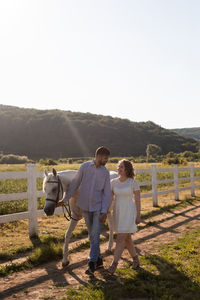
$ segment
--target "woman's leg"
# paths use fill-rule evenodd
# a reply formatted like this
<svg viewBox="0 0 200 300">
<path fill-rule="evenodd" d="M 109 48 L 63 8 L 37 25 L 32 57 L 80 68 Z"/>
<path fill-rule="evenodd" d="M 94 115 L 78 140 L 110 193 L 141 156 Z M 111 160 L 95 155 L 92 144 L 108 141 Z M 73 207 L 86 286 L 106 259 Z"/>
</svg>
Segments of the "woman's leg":
<svg viewBox="0 0 200 300">
<path fill-rule="evenodd" d="M 107 217 L 108 221 L 109 233 L 109 240 L 107 248 L 107 251 L 111 251 L 113 244 L 113 239 L 114 241 L 113 236 L 114 236 L 113 231 L 113 216 L 111 212 L 108 212 Z"/>
<path fill-rule="evenodd" d="M 131 235 L 132 234 L 128 233 L 125 241 L 125 246 L 127 247 L 128 251 L 133 259 L 134 259 L 134 258 L 137 254 L 134 244 L 132 240 Z"/>
<path fill-rule="evenodd" d="M 127 234 L 128 233 L 119 233 L 118 235 L 117 233 L 116 246 L 114 252 L 114 261 L 117 262 L 118 262 L 120 258 L 125 247 L 125 242 Z"/>
<path fill-rule="evenodd" d="M 139 266 L 139 258 L 136 251 L 134 244 L 131 237 L 131 234 L 128 234 L 125 241 L 125 244 L 133 260 L 133 264 L 132 267 L 133 269 L 137 269 Z"/>
<path fill-rule="evenodd" d="M 114 258 L 112 263 L 108 270 L 112 275 L 115 271 L 117 267 L 118 263 L 119 260 L 125 247 L 125 242 L 127 234 L 128 233 L 118 233 L 117 235 L 116 242 L 116 246 L 114 252 Z"/>
</svg>

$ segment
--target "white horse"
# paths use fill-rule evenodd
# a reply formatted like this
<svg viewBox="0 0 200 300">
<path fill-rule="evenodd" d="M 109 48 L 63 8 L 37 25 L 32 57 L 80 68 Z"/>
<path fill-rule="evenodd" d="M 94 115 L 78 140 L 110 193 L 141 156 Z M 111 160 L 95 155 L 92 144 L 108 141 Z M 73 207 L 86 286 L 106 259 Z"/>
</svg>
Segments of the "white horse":
<svg viewBox="0 0 200 300">
<path fill-rule="evenodd" d="M 77 171 L 73 170 L 69 170 L 58 172 L 53 168 L 52 173 L 48 173 L 45 169 L 45 176 L 43 182 L 43 190 L 46 194 L 46 199 L 45 203 L 44 210 L 47 216 L 53 215 L 57 204 L 59 200 L 63 199 L 63 194 L 67 191 L 70 183 L 77 173 Z M 68 248 L 70 237 L 78 222 L 80 220 L 84 217 L 83 216 L 81 209 L 77 206 L 77 202 L 78 190 L 73 197 L 69 201 L 69 205 L 71 212 L 71 217 L 69 225 L 65 235 L 65 241 L 63 251 L 63 256 L 62 265 L 65 266 L 69 264 L 68 253 Z M 113 227 L 112 212 L 111 214 L 112 208 L 112 203 L 107 216 L 108 217 L 109 235 L 109 240 L 107 250 L 111 251 L 113 244 Z M 118 173 L 114 171 L 110 171 L 110 179 L 118 177 Z"/>
</svg>

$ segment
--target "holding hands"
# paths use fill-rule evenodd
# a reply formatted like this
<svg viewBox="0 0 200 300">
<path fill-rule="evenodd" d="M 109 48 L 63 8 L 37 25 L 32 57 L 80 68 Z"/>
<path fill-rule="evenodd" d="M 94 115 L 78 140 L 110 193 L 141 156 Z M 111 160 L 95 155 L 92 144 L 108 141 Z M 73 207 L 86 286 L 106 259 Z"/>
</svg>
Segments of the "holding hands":
<svg viewBox="0 0 200 300">
<path fill-rule="evenodd" d="M 99 218 L 100 220 L 100 222 L 105 223 L 107 216 L 107 214 L 105 213 L 101 213 Z"/>
</svg>

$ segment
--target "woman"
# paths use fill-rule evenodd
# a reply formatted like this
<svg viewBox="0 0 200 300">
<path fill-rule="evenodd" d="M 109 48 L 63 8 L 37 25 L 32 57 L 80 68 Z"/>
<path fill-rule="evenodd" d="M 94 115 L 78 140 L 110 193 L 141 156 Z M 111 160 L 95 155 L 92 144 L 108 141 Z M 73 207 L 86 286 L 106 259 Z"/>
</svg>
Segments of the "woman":
<svg viewBox="0 0 200 300">
<path fill-rule="evenodd" d="M 123 159 L 119 162 L 118 167 L 118 171 L 119 177 L 112 180 L 111 183 L 111 187 L 113 196 L 114 206 L 113 216 L 114 226 L 114 230 L 117 234 L 116 243 L 116 247 L 114 251 L 114 257 L 113 261 L 108 270 L 109 273 L 113 274 L 117 268 L 118 262 L 120 258 L 125 247 L 127 247 L 130 254 L 133 259 L 133 263 L 132 268 L 135 269 L 139 266 L 139 259 L 131 237 L 131 234 L 137 231 L 137 224 L 141 223 L 140 214 L 141 207 L 140 200 L 140 190 L 138 182 L 134 178 L 134 171 L 131 161 Z M 133 195 L 135 201 L 133 201 Z"/>
</svg>

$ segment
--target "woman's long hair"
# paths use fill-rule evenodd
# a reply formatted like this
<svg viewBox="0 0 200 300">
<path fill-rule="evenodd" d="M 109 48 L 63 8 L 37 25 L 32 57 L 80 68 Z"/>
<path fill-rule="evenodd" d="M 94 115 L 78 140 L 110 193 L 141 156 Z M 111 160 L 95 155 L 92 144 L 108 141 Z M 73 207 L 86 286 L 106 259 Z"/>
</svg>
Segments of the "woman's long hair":
<svg viewBox="0 0 200 300">
<path fill-rule="evenodd" d="M 130 161 L 126 159 L 123 159 L 119 161 L 119 164 L 122 163 L 124 164 L 126 175 L 128 178 L 134 178 L 135 176 L 135 172 L 132 164 L 131 161 Z"/>
</svg>

